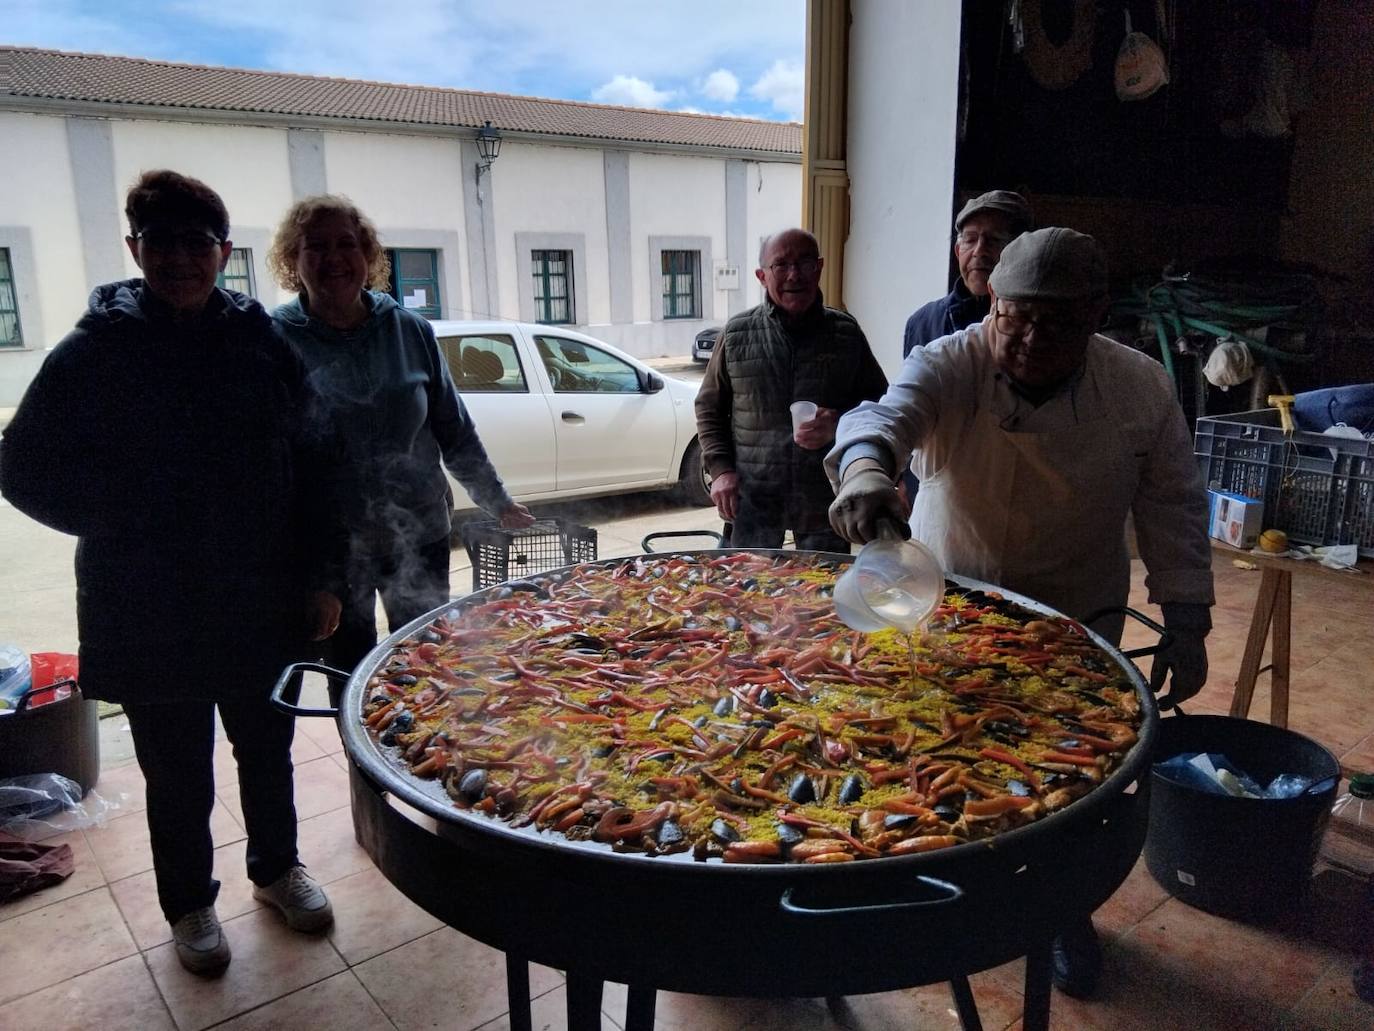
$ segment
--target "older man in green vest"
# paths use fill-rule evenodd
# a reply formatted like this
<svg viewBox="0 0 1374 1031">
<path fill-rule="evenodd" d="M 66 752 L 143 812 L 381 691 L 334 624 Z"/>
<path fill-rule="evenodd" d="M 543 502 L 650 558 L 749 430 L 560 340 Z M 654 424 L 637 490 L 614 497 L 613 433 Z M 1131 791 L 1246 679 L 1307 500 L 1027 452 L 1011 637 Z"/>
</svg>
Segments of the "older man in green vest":
<svg viewBox="0 0 1374 1031">
<path fill-rule="evenodd" d="M 849 543 L 832 531 L 826 512 L 834 496 L 822 464 L 840 416 L 865 400 L 877 400 L 888 384 L 857 322 L 847 313 L 825 306 L 818 286 L 823 263 L 815 236 L 801 229 L 787 229 L 764 240 L 756 276 L 766 291 L 763 303 L 732 318 L 725 327 L 707 369 L 696 403 L 699 438 L 706 469 L 711 478 L 711 496 L 722 518 L 732 524 L 730 543 L 733 547 L 778 548 L 787 530 L 792 531 L 797 548 L 849 552 Z M 794 428 L 789 407 L 798 400 L 816 404 L 815 415 Z"/>
</svg>

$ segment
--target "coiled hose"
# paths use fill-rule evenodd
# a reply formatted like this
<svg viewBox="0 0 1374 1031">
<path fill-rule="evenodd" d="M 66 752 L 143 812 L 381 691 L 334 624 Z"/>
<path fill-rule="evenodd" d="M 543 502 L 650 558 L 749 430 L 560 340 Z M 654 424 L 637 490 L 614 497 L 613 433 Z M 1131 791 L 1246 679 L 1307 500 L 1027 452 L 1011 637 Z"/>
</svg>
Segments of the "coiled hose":
<svg viewBox="0 0 1374 1031">
<path fill-rule="evenodd" d="M 1228 337 L 1243 342 L 1268 365 L 1280 362 L 1305 363 L 1315 360 L 1316 354 L 1283 350 L 1253 336 L 1256 327 L 1270 327 L 1306 333 L 1317 328 L 1323 309 L 1314 274 L 1303 268 L 1276 264 L 1259 268 L 1225 268 L 1207 271 L 1176 272 L 1167 267 L 1160 282 L 1136 281 L 1129 296 L 1115 299 L 1111 314 L 1150 322 L 1159 344 L 1162 363 L 1171 378 L 1177 379 L 1169 342 L 1191 332 L 1219 339 Z"/>
</svg>

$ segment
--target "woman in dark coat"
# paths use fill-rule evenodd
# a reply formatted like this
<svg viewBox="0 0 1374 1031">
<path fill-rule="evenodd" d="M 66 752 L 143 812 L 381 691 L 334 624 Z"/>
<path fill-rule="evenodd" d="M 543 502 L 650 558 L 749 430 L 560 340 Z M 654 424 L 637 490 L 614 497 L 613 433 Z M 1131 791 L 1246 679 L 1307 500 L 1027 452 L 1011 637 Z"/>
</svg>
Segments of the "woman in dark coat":
<svg viewBox="0 0 1374 1031">
<path fill-rule="evenodd" d="M 123 704 L 147 786 L 147 812 L 159 897 L 183 965 L 197 973 L 215 972 L 229 962 L 229 949 L 216 917 L 210 828 L 216 710 L 233 745 L 247 835 L 247 865 L 255 896 L 281 910 L 295 929 L 319 930 L 332 920 L 329 903 L 297 858 L 290 750 L 294 721 L 271 707 L 268 696 L 275 675 L 307 637 L 324 638 L 337 626 L 339 601 L 326 587 L 324 548 L 307 542 L 331 539 L 320 516 L 307 510 L 305 445 L 297 419 L 304 406 L 304 371 L 256 300 L 215 286 L 231 248 L 225 204 L 207 185 L 172 171 L 146 172 L 127 194 L 128 245 L 144 277 L 97 287 L 78 326 L 49 355 L 0 441 L 0 491 L 15 507 L 52 528 L 78 536 L 76 567 L 81 683 L 85 696 Z"/>
</svg>

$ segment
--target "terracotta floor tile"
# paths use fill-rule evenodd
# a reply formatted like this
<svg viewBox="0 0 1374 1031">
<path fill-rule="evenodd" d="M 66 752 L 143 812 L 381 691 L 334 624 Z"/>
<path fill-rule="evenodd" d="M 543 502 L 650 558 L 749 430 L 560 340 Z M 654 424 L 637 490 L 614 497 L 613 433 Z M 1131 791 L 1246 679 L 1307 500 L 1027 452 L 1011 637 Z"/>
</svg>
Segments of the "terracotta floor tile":
<svg viewBox="0 0 1374 1031">
<path fill-rule="evenodd" d="M 152 868 L 146 812 L 139 812 L 125 815 L 108 822 L 105 827 L 93 827 L 85 831 L 86 838 L 106 878 L 112 882 Z M 244 839 L 245 835 L 241 825 L 221 802 L 216 802 L 211 813 L 210 828 L 215 845 L 220 846 Z"/>
<path fill-rule="evenodd" d="M 1282 1025 L 1286 1031 L 1367 1031 L 1374 1026 L 1374 1005 L 1361 999 L 1355 994 L 1352 981 L 1354 960 L 1334 962 L 1291 1013 Z"/>
<path fill-rule="evenodd" d="M 234 957 L 223 975 L 209 980 L 189 973 L 180 966 L 170 941 L 146 953 L 147 961 L 158 986 L 181 1031 L 196 1031 L 250 1010 L 342 971 L 345 966 L 326 937 L 299 934 L 288 929 L 278 914 L 261 909 L 222 923 Z"/>
<path fill-rule="evenodd" d="M 328 893 L 335 912 L 335 924 L 329 935 L 345 961 L 353 965 L 425 935 L 443 926 L 442 922 L 413 904 L 376 869 L 369 869 L 330 883 Z"/>
<path fill-rule="evenodd" d="M 118 815 L 124 815 L 143 811 L 146 807 L 144 798 L 145 784 L 142 772 L 137 762 L 131 762 L 109 769 L 101 770 L 95 791 L 108 801 L 117 802 L 119 806 Z"/>
<path fill-rule="evenodd" d="M 294 1031 L 308 1028 L 332 1031 L 391 1031 L 393 1026 L 350 971 L 345 971 L 244 1014 L 218 1026 L 215 1031 Z"/>
<path fill-rule="evenodd" d="M 110 884 L 110 889 L 140 949 L 145 951 L 171 940 L 171 933 L 158 904 L 154 872 L 150 870 Z M 252 885 L 246 876 L 244 859 L 246 839 L 217 849 L 214 854 L 214 876 L 221 881 L 221 889 L 215 904 L 218 916 L 225 921 L 262 907 L 251 895 Z"/>
<path fill-rule="evenodd" d="M 1170 898 L 1167 891 L 1158 885 L 1148 871 L 1142 856 L 1127 878 L 1108 901 L 1094 913 L 1094 924 L 1102 938 L 1112 938 L 1124 933 Z"/>
<path fill-rule="evenodd" d="M 141 957 L 135 954 L 26 996 L 0 1007 L 0 1027 L 16 1029 L 98 1028 L 102 1031 L 175 1031 L 175 1025 Z"/>
<path fill-rule="evenodd" d="M 77 830 L 44 839 L 42 844 L 51 846 L 66 844 L 71 845 L 75 869 L 70 877 L 58 884 L 10 901 L 0 905 L 0 922 L 103 886 L 105 882 L 103 874 L 82 832 Z"/>
<path fill-rule="evenodd" d="M 1301 1000 L 1336 956 L 1333 951 L 1314 942 L 1288 937 L 1272 928 L 1256 927 L 1206 914 L 1172 898 L 1125 935 L 1121 942 L 1146 956 L 1132 971 L 1133 979 L 1165 994 L 1194 990 L 1240 1016 L 1256 1019 L 1271 1012 L 1286 1012 Z"/>
<path fill-rule="evenodd" d="M 560 986 L 532 1000 L 531 1005 L 531 1027 L 545 1031 L 566 1031 L 568 1025 L 566 1007 L 566 989 Z M 511 1027 L 509 1014 L 506 1013 L 482 1025 L 475 1031 L 508 1031 Z M 603 1008 L 600 1031 L 618 1031 L 622 1026 Z"/>
<path fill-rule="evenodd" d="M 461 1031 L 489 1022 L 507 1011 L 504 955 L 446 926 L 426 936 L 353 967 L 364 986 L 398 1028 L 450 1028 Z M 541 995 L 561 985 L 561 975 L 547 968 L 531 964 L 529 977 L 532 997 Z M 440 964 L 433 957 L 444 957 Z"/>
<path fill-rule="evenodd" d="M 348 781 L 341 768 L 327 757 L 321 756 L 310 761 L 296 765 L 294 775 L 294 798 L 298 820 L 303 820 L 350 804 Z M 238 821 L 242 824 L 242 808 L 237 781 L 231 784 L 217 788 L 216 793 L 221 802 Z"/>
<path fill-rule="evenodd" d="M 308 718 L 297 720 L 297 734 L 303 734 L 315 742 L 325 754 L 332 754 L 342 751 L 343 747 L 336 723 L 332 719 L 324 718 Z"/>
<path fill-rule="evenodd" d="M 4 1003 L 134 954 L 136 947 L 108 890 L 99 888 L 22 915 L 0 924 L 0 1003 Z"/>
<path fill-rule="evenodd" d="M 316 880 L 325 884 L 360 871 L 375 868 L 368 854 L 355 841 L 350 808 L 341 808 L 298 822 L 298 849 L 301 860 Z"/>
</svg>

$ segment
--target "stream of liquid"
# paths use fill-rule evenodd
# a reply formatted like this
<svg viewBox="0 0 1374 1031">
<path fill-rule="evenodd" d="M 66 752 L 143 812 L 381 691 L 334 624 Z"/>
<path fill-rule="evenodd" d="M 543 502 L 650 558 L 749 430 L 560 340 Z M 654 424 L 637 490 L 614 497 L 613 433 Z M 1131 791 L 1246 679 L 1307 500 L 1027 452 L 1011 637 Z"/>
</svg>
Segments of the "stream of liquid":
<svg viewBox="0 0 1374 1031">
<path fill-rule="evenodd" d="M 865 593 L 864 600 L 875 616 L 906 635 L 908 645 L 912 691 L 917 687 L 916 652 L 917 628 L 923 606 L 915 596 L 899 587 L 891 586 Z"/>
</svg>

